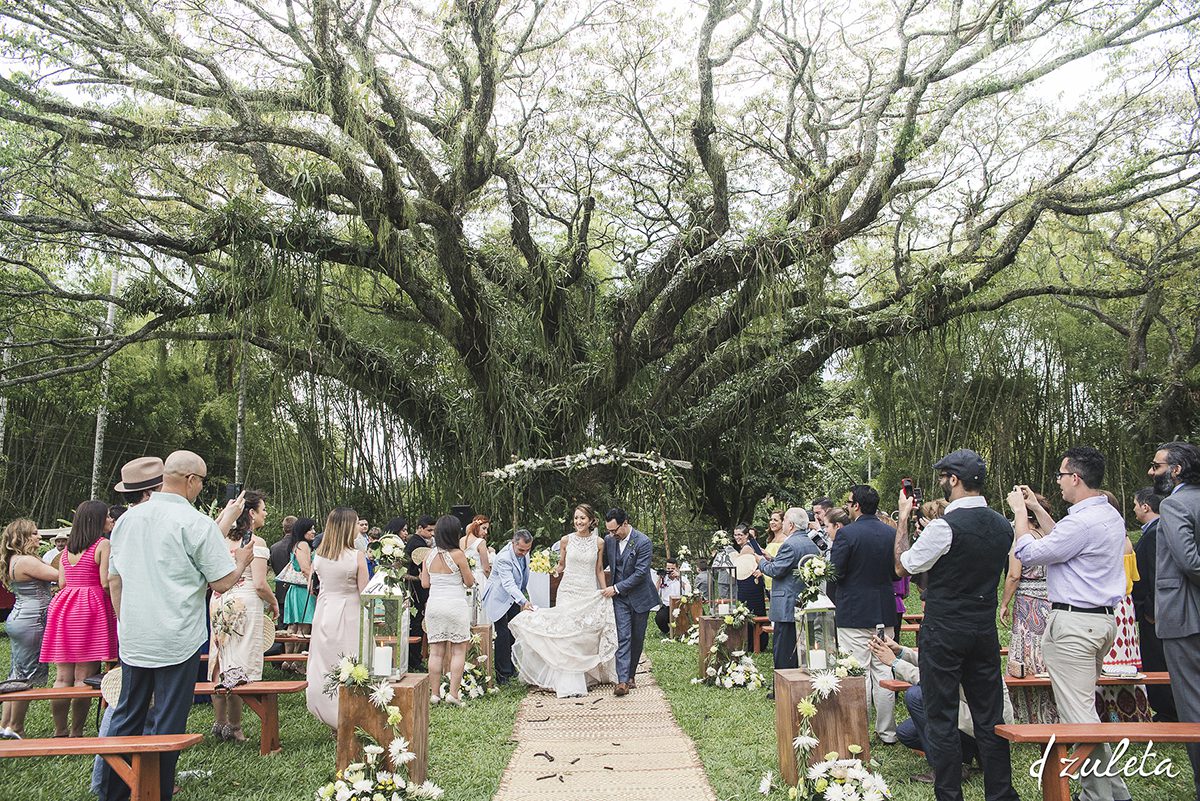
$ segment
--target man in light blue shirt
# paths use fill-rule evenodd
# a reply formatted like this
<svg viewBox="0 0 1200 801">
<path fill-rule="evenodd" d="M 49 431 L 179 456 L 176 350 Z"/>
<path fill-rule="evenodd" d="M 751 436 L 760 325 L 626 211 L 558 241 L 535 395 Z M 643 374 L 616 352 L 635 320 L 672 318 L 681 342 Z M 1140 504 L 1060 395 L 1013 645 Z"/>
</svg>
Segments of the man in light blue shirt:
<svg viewBox="0 0 1200 801">
<path fill-rule="evenodd" d="M 1027 487 L 1016 487 L 1007 499 L 1015 514 L 1016 544 L 1014 555 L 1024 565 L 1046 565 L 1047 589 L 1052 609 L 1048 617 L 1043 642 L 1044 657 L 1061 720 L 1065 723 L 1100 723 L 1093 698 L 1102 663 L 1116 637 L 1116 625 L 1113 608 L 1125 592 L 1123 557 L 1126 532 L 1121 513 L 1110 505 L 1099 489 L 1104 479 L 1105 459 L 1095 448 L 1080 446 L 1066 450 L 1056 477 L 1064 500 L 1071 505 L 1067 516 L 1055 524 Z M 1081 779 L 1080 801 L 1124 801 L 1131 796 L 1120 776 L 1097 776 L 1095 771 Z M 1110 748 L 1100 745 L 1089 759 L 1098 759 L 1100 765 L 1110 764 Z M 1044 534 L 1029 530 L 1028 511 L 1032 509 Z M 1062 766 L 1046 766 L 1047 770 L 1059 771 Z"/>
<path fill-rule="evenodd" d="M 252 559 L 253 548 L 239 548 L 232 558 L 216 523 L 193 507 L 208 471 L 203 459 L 190 451 L 176 451 L 165 460 L 163 487 L 148 500 L 123 514 L 113 532 L 110 562 L 110 586 L 117 615 L 122 679 L 121 696 L 108 731 L 109 736 L 184 733 L 193 695 L 201 645 L 207 639 L 205 588 L 224 593 L 233 587 Z M 129 797 L 129 788 L 106 764 L 100 786 L 100 801 L 123 801 Z M 160 764 L 161 799 L 168 801 L 172 798 L 178 753 L 161 755 Z"/>
</svg>

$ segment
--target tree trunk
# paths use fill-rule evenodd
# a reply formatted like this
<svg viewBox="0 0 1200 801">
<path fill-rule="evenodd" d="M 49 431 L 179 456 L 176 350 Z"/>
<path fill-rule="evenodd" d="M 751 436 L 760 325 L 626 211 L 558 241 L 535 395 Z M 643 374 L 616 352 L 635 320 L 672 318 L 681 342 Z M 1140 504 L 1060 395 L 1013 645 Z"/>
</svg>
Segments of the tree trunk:
<svg viewBox="0 0 1200 801">
<path fill-rule="evenodd" d="M 111 360 L 105 360 L 101 366 L 100 379 L 100 397 L 96 415 L 96 420 L 90 498 L 99 498 L 101 493 L 105 435 L 108 413 L 108 387 L 111 370 Z M 116 313 L 116 304 L 110 301 L 107 306 L 106 316 L 102 334 L 106 341 L 111 338 L 115 327 Z M 119 270 L 114 264 L 110 281 L 110 295 L 115 297 L 118 289 Z"/>
</svg>

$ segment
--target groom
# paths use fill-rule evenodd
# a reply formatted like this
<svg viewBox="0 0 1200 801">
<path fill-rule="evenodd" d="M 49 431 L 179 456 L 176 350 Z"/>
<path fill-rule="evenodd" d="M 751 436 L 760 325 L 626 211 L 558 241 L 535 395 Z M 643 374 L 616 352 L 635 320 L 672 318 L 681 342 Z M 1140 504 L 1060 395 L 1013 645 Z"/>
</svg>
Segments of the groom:
<svg viewBox="0 0 1200 801">
<path fill-rule="evenodd" d="M 533 608 L 525 596 L 529 574 L 529 556 L 533 540 L 531 533 L 524 529 L 517 529 L 513 534 L 511 542 L 502 549 L 492 562 L 492 571 L 482 596 L 482 606 L 488 617 L 495 622 L 494 656 L 497 684 L 503 685 L 510 681 L 516 673 L 512 658 L 513 636 L 509 627 L 510 621 L 519 613 Z"/>
<path fill-rule="evenodd" d="M 619 647 L 616 655 L 618 683 L 613 691 L 615 696 L 625 696 L 630 688 L 636 687 L 635 674 L 642 653 L 649 611 L 661 603 L 651 575 L 652 544 L 648 537 L 631 526 L 623 509 L 613 507 L 605 516 L 607 533 L 605 545 L 606 561 L 611 571 L 612 585 L 603 590 L 604 596 L 613 600 Z"/>
</svg>

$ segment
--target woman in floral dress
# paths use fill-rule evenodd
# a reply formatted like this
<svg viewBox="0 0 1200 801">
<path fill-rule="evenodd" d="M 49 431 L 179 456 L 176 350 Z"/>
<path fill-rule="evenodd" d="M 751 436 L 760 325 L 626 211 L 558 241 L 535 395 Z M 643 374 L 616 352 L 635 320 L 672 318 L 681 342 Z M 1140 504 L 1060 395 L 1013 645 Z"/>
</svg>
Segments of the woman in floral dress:
<svg viewBox="0 0 1200 801">
<path fill-rule="evenodd" d="M 228 535 L 226 543 L 231 553 L 241 547 L 244 538 L 253 544 L 254 557 L 236 585 L 225 593 L 214 593 L 210 603 L 211 625 L 209 680 L 228 685 L 261 680 L 263 668 L 264 609 L 269 609 L 275 618 L 279 615 L 278 602 L 267 581 L 269 551 L 264 540 L 255 534 L 265 523 L 267 515 L 264 494 L 256 491 L 246 491 L 244 509 Z M 247 739 L 242 729 L 243 701 L 237 696 L 218 693 L 212 696 L 215 722 L 211 733 L 218 739 L 243 742 Z"/>
</svg>

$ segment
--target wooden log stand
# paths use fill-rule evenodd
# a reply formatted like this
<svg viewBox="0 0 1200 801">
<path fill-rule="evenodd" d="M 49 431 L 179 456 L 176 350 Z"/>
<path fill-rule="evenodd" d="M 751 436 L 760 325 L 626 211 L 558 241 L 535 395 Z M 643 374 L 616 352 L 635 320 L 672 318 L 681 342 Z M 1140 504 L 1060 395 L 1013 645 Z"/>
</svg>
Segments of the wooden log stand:
<svg viewBox="0 0 1200 801">
<path fill-rule="evenodd" d="M 703 601 L 699 598 L 686 605 L 680 605 L 680 597 L 671 597 L 670 602 L 671 625 L 670 627 L 671 637 L 677 639 L 685 636 L 692 625 L 698 624 L 703 614 Z M 675 614 L 676 609 L 679 609 L 679 615 Z"/>
<path fill-rule="evenodd" d="M 386 713 L 372 704 L 368 693 L 342 686 L 339 692 L 339 706 L 336 757 L 337 770 L 342 771 L 351 763 L 364 761 L 363 745 L 356 732 L 361 729 L 387 750 L 393 738 L 393 729 L 387 725 Z M 415 757 L 407 766 L 409 780 L 420 784 L 426 780 L 428 765 L 428 736 L 430 705 L 430 690 L 428 673 L 409 673 L 391 684 L 395 694 L 390 704 L 399 708 L 403 716 L 398 733 L 406 739 Z M 388 770 L 393 769 L 388 762 Z"/>
<path fill-rule="evenodd" d="M 723 616 L 702 616 L 700 620 L 699 633 L 699 656 L 698 675 L 699 679 L 705 679 L 711 653 L 711 647 L 715 644 L 718 634 L 723 630 L 727 632 L 729 636 L 727 647 L 730 652 L 745 649 L 746 630 L 744 626 L 736 627 L 726 625 Z"/>
<path fill-rule="evenodd" d="M 867 676 L 841 678 L 839 692 L 831 695 L 817 705 L 818 713 L 812 720 L 813 735 L 821 744 L 810 753 L 810 764 L 822 761 L 827 753 L 835 750 L 843 759 L 852 757 L 848 747 L 855 744 L 863 749 L 857 757 L 866 762 L 870 760 L 866 689 Z M 801 669 L 775 670 L 776 716 L 776 731 L 781 780 L 790 786 L 797 782 L 799 768 L 793 743 L 800 730 L 800 716 L 796 705 L 811 692 L 810 675 Z"/>
<path fill-rule="evenodd" d="M 485 656 L 485 666 L 490 675 L 493 668 L 493 664 L 494 648 L 492 636 L 492 626 L 490 625 L 477 625 L 472 627 L 472 634 L 479 637 L 480 641 L 479 649 L 481 654 Z"/>
</svg>

